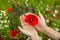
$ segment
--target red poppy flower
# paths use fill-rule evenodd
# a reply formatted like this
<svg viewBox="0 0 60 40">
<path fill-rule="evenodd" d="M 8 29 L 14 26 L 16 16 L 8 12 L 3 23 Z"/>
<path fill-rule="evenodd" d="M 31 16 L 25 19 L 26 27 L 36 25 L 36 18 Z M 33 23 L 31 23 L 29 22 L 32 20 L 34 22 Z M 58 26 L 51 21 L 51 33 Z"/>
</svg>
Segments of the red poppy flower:
<svg viewBox="0 0 60 40">
<path fill-rule="evenodd" d="M 12 30 L 10 33 L 10 37 L 13 38 L 18 35 L 18 30 Z"/>
<path fill-rule="evenodd" d="M 35 15 L 31 14 L 28 14 L 27 16 L 26 14 L 25 21 L 26 22 L 33 26 L 37 24 L 38 23 L 38 19 Z"/>
<path fill-rule="evenodd" d="M 1 36 L 0 39 L 1 40 L 2 40 Z"/>
<path fill-rule="evenodd" d="M 9 7 L 8 10 L 8 12 L 12 12 L 12 7 Z"/>
</svg>

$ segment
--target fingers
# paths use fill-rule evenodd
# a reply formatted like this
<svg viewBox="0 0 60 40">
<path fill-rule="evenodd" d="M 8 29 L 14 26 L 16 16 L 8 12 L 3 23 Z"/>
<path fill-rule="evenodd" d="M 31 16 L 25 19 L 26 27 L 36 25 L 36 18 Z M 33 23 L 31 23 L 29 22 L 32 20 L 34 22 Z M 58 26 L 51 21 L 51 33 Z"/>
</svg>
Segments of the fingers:
<svg viewBox="0 0 60 40">
<path fill-rule="evenodd" d="M 24 24 L 24 20 L 23 22 L 24 18 L 23 20 L 22 16 L 20 16 L 20 20 L 22 27 Z"/>
<path fill-rule="evenodd" d="M 21 32 L 24 33 L 25 33 L 24 29 L 23 29 L 20 27 L 18 27 Z"/>
<path fill-rule="evenodd" d="M 18 26 L 18 29 L 22 32 L 24 33 L 24 30 L 22 28 Z"/>
<path fill-rule="evenodd" d="M 24 29 L 29 29 L 29 26 L 27 22 L 23 28 Z"/>
<path fill-rule="evenodd" d="M 35 32 L 37 31 L 33 28 L 35 27 L 27 23 L 28 27 L 27 25 L 27 29 L 31 31 Z"/>
<path fill-rule="evenodd" d="M 29 36 L 32 35 L 30 34 L 32 33 L 27 30 L 25 30 L 20 27 L 18 27 L 21 32 Z"/>
<path fill-rule="evenodd" d="M 24 19 L 24 15 L 22 16 L 20 16 L 21 25 L 24 26 L 26 24 Z"/>
<path fill-rule="evenodd" d="M 39 10 L 39 14 L 40 18 L 44 18 L 41 13 Z"/>
<path fill-rule="evenodd" d="M 28 28 L 30 25 L 29 24 L 25 22 L 24 17 L 25 16 L 20 16 L 20 18 L 21 24 L 24 29 Z"/>
<path fill-rule="evenodd" d="M 24 27 L 24 29 L 29 29 L 27 30 L 31 29 L 32 26 L 27 23 L 26 23 Z"/>
</svg>

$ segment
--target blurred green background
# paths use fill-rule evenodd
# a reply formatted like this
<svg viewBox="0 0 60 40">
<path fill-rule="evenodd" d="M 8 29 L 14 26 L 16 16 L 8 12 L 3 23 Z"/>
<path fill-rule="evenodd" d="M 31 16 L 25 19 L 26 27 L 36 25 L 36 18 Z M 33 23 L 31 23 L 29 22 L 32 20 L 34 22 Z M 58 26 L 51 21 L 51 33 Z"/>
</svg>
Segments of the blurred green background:
<svg viewBox="0 0 60 40">
<path fill-rule="evenodd" d="M 52 28 L 56 31 L 60 32 L 60 0 L 0 0 L 0 36 L 1 36 L 3 40 L 27 40 L 28 38 L 29 37 L 23 34 L 19 31 L 19 35 L 15 38 L 14 39 L 10 39 L 9 34 L 11 30 L 16 29 L 18 30 L 17 26 L 21 26 L 21 24 L 19 18 L 20 16 L 28 12 L 31 12 L 37 15 L 38 15 L 38 10 L 41 11 L 41 12 L 45 19 L 48 26 Z M 40 32 L 39 34 L 42 39 L 43 40 L 51 40 L 51 38 L 50 38 L 44 34 Z M 12 7 L 12 12 L 8 12 L 8 8 L 11 7 Z"/>
</svg>

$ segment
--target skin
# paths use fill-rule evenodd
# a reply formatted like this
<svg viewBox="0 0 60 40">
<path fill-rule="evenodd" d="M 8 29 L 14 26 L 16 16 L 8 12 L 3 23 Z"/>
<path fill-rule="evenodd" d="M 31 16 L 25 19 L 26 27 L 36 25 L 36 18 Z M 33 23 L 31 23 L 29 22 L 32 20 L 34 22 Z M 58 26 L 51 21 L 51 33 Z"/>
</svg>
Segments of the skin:
<svg viewBox="0 0 60 40">
<path fill-rule="evenodd" d="M 53 40 L 59 40 L 60 37 L 60 33 L 59 32 L 57 32 L 51 28 L 47 26 L 44 18 L 41 13 L 39 12 L 39 24 L 37 25 L 37 27 L 35 27 L 37 30 L 39 30 L 40 32 L 42 32 L 53 39 Z M 39 29 L 37 29 L 39 27 Z M 41 29 L 40 31 L 39 29 Z M 41 31 L 41 30 L 43 30 Z"/>
<path fill-rule="evenodd" d="M 31 37 L 32 40 L 41 40 L 36 30 L 30 25 L 24 21 L 24 16 L 20 16 L 20 19 L 22 27 L 23 28 L 19 27 L 18 27 L 22 33 L 26 34 L 26 35 Z"/>
<path fill-rule="evenodd" d="M 20 16 L 20 20 L 21 20 L 22 28 L 21 27 L 18 27 L 22 33 L 23 32 L 25 34 L 31 37 L 32 40 L 42 40 L 39 37 L 37 31 L 39 32 L 42 32 L 53 39 L 53 40 L 59 40 L 60 37 L 60 33 L 59 32 L 57 32 L 51 28 L 47 26 L 44 18 L 41 13 L 39 12 L 39 16 L 36 16 L 34 13 L 33 15 L 35 15 L 36 17 L 38 17 L 39 20 L 38 21 L 39 21 L 38 24 L 34 26 L 34 28 L 30 25 L 29 24 L 24 22 L 24 17 L 23 16 Z M 27 14 L 24 15 L 33 14 L 29 12 Z M 34 28 L 36 28 L 34 29 Z M 35 30 L 35 29 L 37 29 Z M 37 31 L 36 30 L 37 30 Z"/>
<path fill-rule="evenodd" d="M 59 40 L 60 36 L 60 33 L 58 32 L 57 32 L 51 28 L 47 26 L 44 18 L 40 12 L 39 11 L 39 16 L 36 17 L 38 17 L 39 21 L 38 24 L 34 26 L 36 30 L 37 28 L 38 32 L 42 32 L 53 39 L 54 40 Z M 27 13 L 27 15 L 30 14 L 30 13 Z M 37 15 L 33 14 L 34 15 L 36 16 Z M 33 13 L 31 13 L 31 14 L 32 14 Z"/>
</svg>

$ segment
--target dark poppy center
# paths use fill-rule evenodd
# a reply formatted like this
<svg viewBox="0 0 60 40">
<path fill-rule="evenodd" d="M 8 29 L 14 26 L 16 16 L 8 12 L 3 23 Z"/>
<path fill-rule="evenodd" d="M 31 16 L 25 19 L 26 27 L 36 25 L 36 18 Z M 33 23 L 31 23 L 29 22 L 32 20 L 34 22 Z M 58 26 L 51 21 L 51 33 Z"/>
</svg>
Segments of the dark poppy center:
<svg viewBox="0 0 60 40">
<path fill-rule="evenodd" d="M 13 34 L 15 35 L 17 33 L 14 32 Z"/>
<path fill-rule="evenodd" d="M 33 19 L 30 19 L 30 22 L 33 22 Z"/>
</svg>

